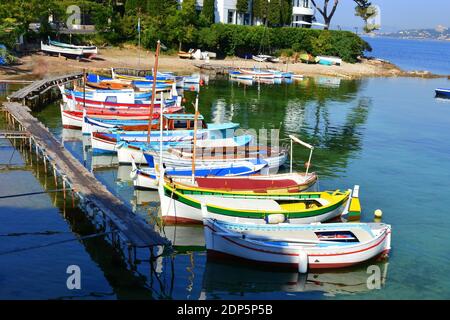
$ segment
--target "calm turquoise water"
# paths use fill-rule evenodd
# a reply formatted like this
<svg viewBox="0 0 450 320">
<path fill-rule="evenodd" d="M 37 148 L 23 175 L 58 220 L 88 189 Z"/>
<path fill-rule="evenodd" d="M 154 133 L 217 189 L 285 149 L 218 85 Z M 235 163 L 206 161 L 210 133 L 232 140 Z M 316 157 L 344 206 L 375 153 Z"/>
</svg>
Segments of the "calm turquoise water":
<svg viewBox="0 0 450 320">
<path fill-rule="evenodd" d="M 384 38 L 379 38 L 365 37 L 364 39 L 369 42 L 374 50 L 367 55 L 388 60 L 405 70 L 411 71 L 422 70 L 437 74 L 450 75 L 450 41 L 419 40 Z"/>
<path fill-rule="evenodd" d="M 161 258 L 153 264 L 153 272 L 148 263 L 139 264 L 139 271 L 148 278 L 130 273 L 103 239 L 76 241 L 26 251 L 4 254 L 10 250 L 49 243 L 95 232 L 78 208 L 72 208 L 71 200 L 63 201 L 60 193 L 50 193 L 26 198 L 0 199 L 0 298 L 71 298 L 104 299 L 149 298 L 204 299 L 411 299 L 450 299 L 450 249 L 450 198 L 448 194 L 450 187 L 450 101 L 434 99 L 434 87 L 450 85 L 449 80 L 395 79 L 378 79 L 342 80 L 333 86 L 321 85 L 324 79 L 309 79 L 293 84 L 246 86 L 224 80 L 211 81 L 200 93 L 200 110 L 209 121 L 238 121 L 243 128 L 280 128 L 282 138 L 292 133 L 314 145 L 313 169 L 319 173 L 321 189 L 347 189 L 358 183 L 361 187 L 362 221 L 373 221 L 373 211 L 379 207 L 384 211 L 383 221 L 393 226 L 392 252 L 389 260 L 338 271 L 329 271 L 301 276 L 296 273 L 277 271 L 207 260 L 202 245 L 202 229 L 197 227 L 165 227 L 165 234 L 174 241 L 178 254 Z M 113 156 L 93 157 L 76 132 L 61 130 L 58 108 L 53 105 L 36 114 L 65 144 L 112 191 L 139 214 L 151 221 L 157 211 L 157 196 L 154 192 L 134 192 L 128 175 L 130 167 L 115 167 Z M 26 152 L 15 151 L 7 141 L 1 141 L 0 154 L 0 195 L 42 190 L 54 188 L 52 177 L 46 179 L 34 160 L 32 166 Z M 82 268 L 82 290 L 74 292 L 66 289 L 66 267 L 73 263 Z M 367 267 L 375 264 L 381 269 L 382 289 L 369 290 L 367 286 Z M 306 150 L 295 148 L 296 169 L 302 170 L 307 154 Z M 15 164 L 16 170 L 6 169 L 8 163 Z M 195 97 L 189 92 L 188 101 Z"/>
</svg>

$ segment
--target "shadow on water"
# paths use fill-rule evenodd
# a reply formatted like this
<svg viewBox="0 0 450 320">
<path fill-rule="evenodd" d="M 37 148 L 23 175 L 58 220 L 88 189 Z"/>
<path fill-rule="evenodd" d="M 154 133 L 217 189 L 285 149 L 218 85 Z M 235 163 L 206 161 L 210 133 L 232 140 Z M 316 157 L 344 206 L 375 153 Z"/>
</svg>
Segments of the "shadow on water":
<svg viewBox="0 0 450 320">
<path fill-rule="evenodd" d="M 160 296 L 160 287 L 156 291 L 149 283 L 148 278 L 156 275 L 149 273 L 147 277 L 131 270 L 130 267 L 124 255 L 117 251 L 104 236 L 100 236 L 81 240 L 76 240 L 81 238 L 102 232 L 102 228 L 92 222 L 80 208 L 77 200 L 71 196 L 71 192 L 67 191 L 65 198 L 63 192 L 51 192 L 51 190 L 56 190 L 62 186 L 60 181 L 55 184 L 55 180 L 50 169 L 46 172 L 41 159 L 38 160 L 33 152 L 30 153 L 28 148 L 18 143 L 14 143 L 17 153 L 19 153 L 23 160 L 23 169 L 31 170 L 32 174 L 42 187 L 43 191 L 47 191 L 53 205 L 58 208 L 60 213 L 69 227 L 72 235 L 76 237 L 74 241 L 81 242 L 92 261 L 101 269 L 103 274 L 113 291 L 113 293 L 95 293 L 84 296 L 61 296 L 60 299 L 83 298 L 97 298 L 110 295 L 114 296 L 118 299 L 154 299 Z M 33 235 L 53 235 L 58 233 L 50 230 Z M 14 209 L 1 206 L 1 211 L 8 212 Z M 12 233 L 11 236 L 19 236 L 22 234 L 16 234 Z M 37 209 L 32 209 L 34 215 Z"/>
</svg>

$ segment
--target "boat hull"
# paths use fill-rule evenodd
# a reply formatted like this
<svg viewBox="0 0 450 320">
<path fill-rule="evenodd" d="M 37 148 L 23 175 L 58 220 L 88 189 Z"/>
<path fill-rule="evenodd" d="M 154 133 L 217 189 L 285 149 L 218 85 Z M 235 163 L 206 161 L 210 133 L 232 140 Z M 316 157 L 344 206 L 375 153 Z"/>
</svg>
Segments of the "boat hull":
<svg viewBox="0 0 450 320">
<path fill-rule="evenodd" d="M 265 216 L 272 213 L 269 211 L 261 211 L 252 217 L 238 214 L 237 211 L 229 210 L 226 212 L 214 205 L 207 203 L 212 199 L 208 196 L 192 198 L 180 196 L 164 186 L 159 185 L 158 189 L 161 205 L 161 213 L 163 220 L 169 223 L 202 223 L 203 215 L 200 203 L 205 202 L 208 215 L 223 221 L 245 223 L 266 224 Z M 297 218 L 288 217 L 291 224 L 304 224 L 327 221 L 342 215 L 346 213 L 350 200 L 349 196 L 323 213 L 310 215 L 306 214 Z M 231 199 L 222 199 L 223 204 Z"/>
<path fill-rule="evenodd" d="M 435 90 L 436 96 L 437 97 L 443 98 L 447 98 L 450 99 L 450 89 L 443 89 L 439 88 Z"/>
<path fill-rule="evenodd" d="M 208 253 L 208 255 L 217 256 L 225 256 L 261 263 L 280 265 L 298 270 L 302 267 L 306 269 L 316 269 L 339 268 L 346 267 L 365 262 L 371 259 L 388 253 L 390 249 L 391 235 L 390 229 L 386 229 L 383 233 L 368 242 L 349 246 L 335 246 L 322 248 L 315 246 L 283 246 L 269 245 L 265 242 L 255 241 L 248 241 L 239 237 L 229 237 L 210 219 L 206 219 L 204 223 L 205 241 Z M 302 258 L 300 252 L 306 253 L 307 261 Z M 300 266 L 306 262 L 307 266 Z"/>
</svg>

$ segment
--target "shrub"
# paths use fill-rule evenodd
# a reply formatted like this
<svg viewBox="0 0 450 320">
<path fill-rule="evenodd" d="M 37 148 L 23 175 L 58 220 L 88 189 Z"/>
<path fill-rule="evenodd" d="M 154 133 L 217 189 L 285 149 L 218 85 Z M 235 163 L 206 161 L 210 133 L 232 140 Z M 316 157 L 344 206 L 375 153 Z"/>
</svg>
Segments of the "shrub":
<svg viewBox="0 0 450 320">
<path fill-rule="evenodd" d="M 260 26 L 248 26 L 221 24 L 215 24 L 210 27 L 200 29 L 198 33 L 198 46 L 203 49 L 215 51 L 219 54 L 232 55 L 243 53 L 249 53 L 258 54 L 261 50 L 265 53 L 273 53 L 277 50 L 286 49 L 291 49 L 296 52 L 308 52 L 314 55 L 333 55 L 341 57 L 344 61 L 351 62 L 356 62 L 359 55 L 362 55 L 365 50 L 371 50 L 369 44 L 352 32 L 344 31 L 334 31 L 299 28 L 284 27 L 280 28 L 267 28 Z"/>
</svg>

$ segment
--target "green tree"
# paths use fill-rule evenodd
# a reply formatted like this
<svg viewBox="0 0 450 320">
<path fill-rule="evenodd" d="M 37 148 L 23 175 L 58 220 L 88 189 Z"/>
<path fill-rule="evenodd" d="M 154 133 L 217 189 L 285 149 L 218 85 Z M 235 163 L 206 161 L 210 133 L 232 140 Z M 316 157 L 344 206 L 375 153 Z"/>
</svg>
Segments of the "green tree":
<svg viewBox="0 0 450 320">
<path fill-rule="evenodd" d="M 263 23 L 267 23 L 266 22 L 268 11 L 268 9 L 269 5 L 268 0 L 253 0 L 253 9 L 252 11 L 254 18 L 261 20 Z"/>
<path fill-rule="evenodd" d="M 167 40 L 171 42 L 178 42 L 179 50 L 181 50 L 184 43 L 193 44 L 196 39 L 197 29 L 198 15 L 196 9 L 196 0 L 184 0 L 182 4 L 181 10 L 177 10 L 173 15 L 167 17 L 167 25 L 166 25 L 168 32 Z"/>
<path fill-rule="evenodd" d="M 268 25 L 273 26 L 279 26 L 281 23 L 281 0 L 271 0 L 269 3 L 268 8 L 267 21 Z"/>
<path fill-rule="evenodd" d="M 281 24 L 284 25 L 290 25 L 292 21 L 292 12 L 293 8 L 292 4 L 292 0 L 281 0 L 281 9 L 280 7 L 281 13 Z"/>
<path fill-rule="evenodd" d="M 143 12 L 147 10 L 147 1 L 145 0 L 126 0 L 125 5 L 125 12 L 129 15 L 136 15 L 139 11 Z"/>
<path fill-rule="evenodd" d="M 210 25 L 214 23 L 215 21 L 215 0 L 204 0 L 203 3 L 203 8 L 201 14 L 207 25 Z"/>
<path fill-rule="evenodd" d="M 380 26 L 375 24 L 369 24 L 368 20 L 376 16 L 377 15 L 377 11 L 376 7 L 374 7 L 370 1 L 366 0 L 353 0 L 356 4 L 355 11 L 355 15 L 361 17 L 365 23 L 364 30 L 367 33 L 377 30 L 381 27 Z"/>
<path fill-rule="evenodd" d="M 240 13 L 247 13 L 249 9 L 249 0 L 237 0 L 236 7 L 237 12 Z"/>
</svg>

